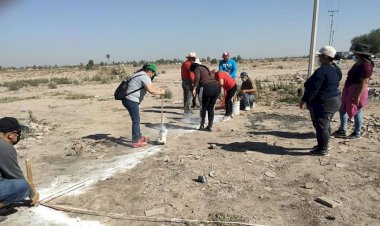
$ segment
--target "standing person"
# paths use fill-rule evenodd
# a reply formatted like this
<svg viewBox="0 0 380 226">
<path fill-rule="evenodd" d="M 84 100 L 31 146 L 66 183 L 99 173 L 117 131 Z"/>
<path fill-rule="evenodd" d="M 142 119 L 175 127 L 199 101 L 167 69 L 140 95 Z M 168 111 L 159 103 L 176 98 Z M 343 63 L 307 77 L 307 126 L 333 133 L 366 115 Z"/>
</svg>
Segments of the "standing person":
<svg viewBox="0 0 380 226">
<path fill-rule="evenodd" d="M 191 113 L 191 109 L 193 102 L 193 94 L 192 94 L 194 79 L 194 74 L 190 69 L 191 64 L 195 61 L 196 55 L 196 53 L 192 52 L 190 52 L 187 56 L 187 60 L 182 64 L 181 69 L 181 75 L 183 92 L 184 108 L 184 112 L 185 114 L 189 114 Z"/>
<path fill-rule="evenodd" d="M 225 103 L 226 109 L 225 118 L 232 117 L 232 99 L 235 94 L 237 90 L 237 86 L 235 80 L 231 78 L 229 74 L 227 72 L 221 71 L 217 71 L 213 70 L 212 73 L 212 74 L 215 78 L 215 79 L 219 81 L 219 85 L 223 88 L 226 93 Z"/>
<path fill-rule="evenodd" d="M 341 98 L 339 88 L 339 83 L 342 77 L 342 73 L 339 67 L 333 62 L 336 51 L 332 46 L 324 46 L 319 51 L 319 62 L 321 65 L 304 84 L 305 91 L 300 103 L 300 108 L 303 109 L 306 103 L 309 110 L 315 131 L 316 129 L 317 145 L 314 149 L 310 151 L 311 154 L 324 156 L 328 155 L 330 134 L 331 132 L 330 122 L 335 112 L 339 110 L 341 103 Z"/>
<path fill-rule="evenodd" d="M 220 94 L 220 87 L 217 80 L 212 75 L 209 69 L 205 66 L 201 64 L 198 58 L 191 66 L 190 70 L 195 73 L 195 77 L 193 91 L 193 95 L 195 96 L 197 88 L 203 89 L 201 96 L 202 100 L 201 105 L 202 105 L 201 110 L 201 124 L 199 130 L 213 131 L 212 130 L 214 118 L 214 110 L 215 104 Z M 205 121 L 206 111 L 208 115 L 208 125 L 206 128 L 204 127 Z"/>
<path fill-rule="evenodd" d="M 11 204 L 22 201 L 27 197 L 31 199 L 33 205 L 37 205 L 39 200 L 39 192 L 34 192 L 26 180 L 20 167 L 18 163 L 17 156 L 17 152 L 13 146 L 19 142 L 21 137 L 21 126 L 16 118 L 10 117 L 5 117 L 0 119 L 0 209 Z"/>
<path fill-rule="evenodd" d="M 240 75 L 242 82 L 241 88 L 239 92 L 240 102 L 240 109 L 243 110 L 250 110 L 255 100 L 255 95 L 257 92 L 255 82 L 252 82 L 252 81 L 246 72 L 242 72 Z"/>
<path fill-rule="evenodd" d="M 343 135 L 346 136 L 347 124 L 348 119 L 354 117 L 354 131 L 349 137 L 354 139 L 361 137 L 361 133 L 363 113 L 363 108 L 367 105 L 368 97 L 368 84 L 373 72 L 374 62 L 370 59 L 371 55 L 369 52 L 369 46 L 364 44 L 356 44 L 351 51 L 354 53 L 354 59 L 356 62 L 348 72 L 347 78 L 344 86 L 342 98 L 342 105 L 340 111 L 340 127 L 335 133 L 339 135 Z"/>
<path fill-rule="evenodd" d="M 123 106 L 127 109 L 130 115 L 132 122 L 132 147 L 134 148 L 146 146 L 149 141 L 149 137 L 142 136 L 140 128 L 140 123 L 139 104 L 143 101 L 145 94 L 146 96 L 147 91 L 152 94 L 157 95 L 164 95 L 165 91 L 162 89 L 157 89 L 152 85 L 152 81 L 157 74 L 157 68 L 155 64 L 147 64 L 149 65 L 144 65 L 141 69 L 131 76 L 128 87 L 127 93 L 131 93 L 122 101 Z"/>
<path fill-rule="evenodd" d="M 222 54 L 222 58 L 223 58 L 219 63 L 219 71 L 223 71 L 228 72 L 231 77 L 231 78 L 235 79 L 236 73 L 238 68 L 236 62 L 232 59 L 230 59 L 230 54 L 229 52 L 225 52 Z"/>
</svg>

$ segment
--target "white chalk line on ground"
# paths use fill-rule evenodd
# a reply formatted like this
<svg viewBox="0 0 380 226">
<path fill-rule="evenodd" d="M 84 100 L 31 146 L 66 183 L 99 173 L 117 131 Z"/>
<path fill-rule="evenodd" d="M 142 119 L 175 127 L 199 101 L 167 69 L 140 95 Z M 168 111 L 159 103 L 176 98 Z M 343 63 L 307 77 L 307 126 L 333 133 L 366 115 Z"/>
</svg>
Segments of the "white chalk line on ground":
<svg viewBox="0 0 380 226">
<path fill-rule="evenodd" d="M 55 197 L 62 196 L 70 192 L 70 195 L 77 195 L 82 193 L 98 182 L 109 178 L 116 173 L 121 173 L 133 168 L 143 160 L 144 158 L 155 154 L 162 150 L 159 146 L 150 146 L 150 147 L 141 151 L 119 157 L 120 158 L 113 163 L 114 166 L 109 167 L 110 163 L 101 164 L 102 166 L 97 165 L 96 170 L 90 170 L 91 175 L 86 175 L 82 181 L 75 183 L 66 184 L 65 188 L 53 186 L 49 188 L 42 189 L 40 190 L 41 202 L 45 201 L 47 202 Z M 41 205 L 32 209 L 33 212 L 47 221 L 52 223 L 68 225 L 76 225 L 80 226 L 85 225 L 104 225 L 97 221 L 82 221 L 78 218 L 71 218 L 66 213 L 48 208 Z M 182 132 L 173 138 L 173 140 L 191 132 L 198 131 L 195 129 L 190 130 L 178 130 Z M 224 122 L 229 120 L 223 120 L 223 116 L 219 115 L 215 115 L 215 122 Z M 194 119 L 189 120 L 194 124 Z M 51 217 L 56 216 L 58 217 Z"/>
</svg>

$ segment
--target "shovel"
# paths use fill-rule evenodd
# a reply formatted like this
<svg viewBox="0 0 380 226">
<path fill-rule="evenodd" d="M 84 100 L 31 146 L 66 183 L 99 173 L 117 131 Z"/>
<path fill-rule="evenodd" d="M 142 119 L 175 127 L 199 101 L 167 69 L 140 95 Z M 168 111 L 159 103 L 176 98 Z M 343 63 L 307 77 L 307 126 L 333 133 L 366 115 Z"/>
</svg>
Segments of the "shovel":
<svg viewBox="0 0 380 226">
<path fill-rule="evenodd" d="M 164 145 L 166 142 L 167 131 L 165 129 L 164 131 L 163 124 L 163 94 L 161 97 L 161 126 L 159 134 L 159 136 L 158 141 L 157 139 L 158 144 Z"/>
</svg>

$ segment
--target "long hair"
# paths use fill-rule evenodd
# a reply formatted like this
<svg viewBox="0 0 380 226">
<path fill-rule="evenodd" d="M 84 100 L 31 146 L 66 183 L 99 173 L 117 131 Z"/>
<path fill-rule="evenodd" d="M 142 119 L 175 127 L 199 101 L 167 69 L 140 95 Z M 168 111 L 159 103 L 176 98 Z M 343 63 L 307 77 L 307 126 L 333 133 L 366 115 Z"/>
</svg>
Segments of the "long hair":
<svg viewBox="0 0 380 226">
<path fill-rule="evenodd" d="M 194 72 L 196 68 L 200 67 L 204 67 L 208 72 L 208 75 L 211 76 L 211 72 L 207 66 L 206 68 L 206 66 L 195 63 L 192 63 L 190 67 L 190 71 Z"/>
<path fill-rule="evenodd" d="M 142 67 L 142 68 L 135 72 L 136 73 L 143 71 L 146 71 L 147 69 L 148 64 L 144 64 Z"/>
</svg>

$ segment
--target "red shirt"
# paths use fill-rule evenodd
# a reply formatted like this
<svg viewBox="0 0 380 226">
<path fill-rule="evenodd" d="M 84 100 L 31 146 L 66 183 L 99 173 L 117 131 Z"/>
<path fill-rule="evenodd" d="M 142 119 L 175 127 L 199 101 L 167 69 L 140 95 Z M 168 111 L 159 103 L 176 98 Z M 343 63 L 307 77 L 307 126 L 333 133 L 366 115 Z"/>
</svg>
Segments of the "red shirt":
<svg viewBox="0 0 380 226">
<path fill-rule="evenodd" d="M 234 79 L 226 72 L 222 71 L 218 71 L 215 75 L 215 77 L 219 82 L 222 78 L 224 80 L 223 89 L 225 90 L 229 90 L 233 88 L 236 84 L 235 79 Z"/>
<path fill-rule="evenodd" d="M 189 81 L 194 82 L 194 76 L 195 78 L 194 72 L 192 72 L 190 71 L 190 67 L 192 63 L 191 61 L 187 60 L 182 64 L 181 69 L 181 76 L 182 80 L 191 80 Z"/>
</svg>

